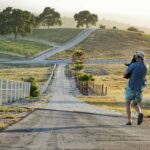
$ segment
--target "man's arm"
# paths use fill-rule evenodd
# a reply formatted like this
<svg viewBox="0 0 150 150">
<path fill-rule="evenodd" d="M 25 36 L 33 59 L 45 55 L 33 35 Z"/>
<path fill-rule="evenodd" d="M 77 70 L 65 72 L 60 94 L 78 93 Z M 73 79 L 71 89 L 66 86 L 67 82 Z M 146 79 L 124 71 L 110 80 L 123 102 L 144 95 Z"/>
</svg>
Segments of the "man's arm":
<svg viewBox="0 0 150 150">
<path fill-rule="evenodd" d="M 123 78 L 129 79 L 132 73 L 133 69 L 135 65 L 136 64 L 131 64 L 125 72 Z"/>
</svg>

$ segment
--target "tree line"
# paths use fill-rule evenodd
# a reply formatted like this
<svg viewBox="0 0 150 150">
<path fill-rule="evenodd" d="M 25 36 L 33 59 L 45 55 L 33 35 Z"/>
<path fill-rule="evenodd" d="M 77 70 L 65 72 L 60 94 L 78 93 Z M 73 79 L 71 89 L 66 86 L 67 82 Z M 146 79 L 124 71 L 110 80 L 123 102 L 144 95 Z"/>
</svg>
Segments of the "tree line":
<svg viewBox="0 0 150 150">
<path fill-rule="evenodd" d="M 32 33 L 32 29 L 38 26 L 46 26 L 49 28 L 56 25 L 61 26 L 62 24 L 61 20 L 61 16 L 59 12 L 58 12 L 53 8 L 49 7 L 45 7 L 45 8 L 42 13 L 38 16 L 36 16 L 32 13 L 29 11 L 25 11 L 20 9 L 16 9 L 11 7 L 7 7 L 2 11 L 0 13 L 0 35 L 14 35 L 14 36 L 16 40 L 18 35 L 22 36 L 26 36 L 31 34 Z M 77 23 L 76 28 L 83 27 L 85 26 L 87 28 L 91 26 L 91 25 L 96 26 L 97 20 L 98 22 L 98 17 L 96 14 L 92 14 L 92 13 L 86 10 L 84 11 L 80 11 L 80 12 L 75 14 L 74 17 L 74 18 Z"/>
</svg>

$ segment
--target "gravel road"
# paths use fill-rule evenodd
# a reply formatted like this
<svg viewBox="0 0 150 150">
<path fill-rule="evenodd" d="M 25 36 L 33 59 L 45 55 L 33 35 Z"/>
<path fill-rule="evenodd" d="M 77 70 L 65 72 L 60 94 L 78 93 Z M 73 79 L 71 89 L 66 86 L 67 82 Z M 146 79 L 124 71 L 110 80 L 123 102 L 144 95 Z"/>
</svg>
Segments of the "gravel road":
<svg viewBox="0 0 150 150">
<path fill-rule="evenodd" d="M 96 107 L 79 101 L 74 95 L 79 93 L 75 87 L 74 80 L 65 77 L 64 73 L 65 65 L 59 65 L 55 73 L 55 77 L 53 82 L 48 91 L 52 93 L 52 97 L 50 97 L 50 102 L 48 105 L 47 109 L 38 109 L 31 114 L 20 122 L 10 127 L 6 130 L 0 133 L 0 150 L 57 150 L 61 149 L 62 150 L 81 149 L 86 150 L 84 149 L 111 150 L 150 150 L 150 126 L 144 123 L 140 126 L 137 126 L 135 121 L 132 127 L 125 126 L 126 118 L 120 114 L 113 111 L 108 110 Z"/>
</svg>

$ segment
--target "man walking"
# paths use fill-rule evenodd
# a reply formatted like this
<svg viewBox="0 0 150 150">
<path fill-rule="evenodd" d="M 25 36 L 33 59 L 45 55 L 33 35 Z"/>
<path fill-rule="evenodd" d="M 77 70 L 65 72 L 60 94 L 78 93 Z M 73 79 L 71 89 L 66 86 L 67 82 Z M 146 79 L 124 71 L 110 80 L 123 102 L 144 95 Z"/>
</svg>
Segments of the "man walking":
<svg viewBox="0 0 150 150">
<path fill-rule="evenodd" d="M 132 101 L 132 106 L 134 107 L 138 114 L 137 123 L 139 126 L 142 123 L 143 119 L 143 114 L 141 110 L 140 103 L 141 103 L 143 94 L 142 95 L 143 90 L 146 85 L 146 80 L 147 68 L 144 62 L 145 53 L 142 51 L 137 51 L 136 54 L 135 59 L 136 57 L 136 62 L 131 64 L 126 71 L 124 75 L 125 78 L 130 75 L 128 84 L 126 88 L 125 94 L 126 104 L 126 110 L 128 118 L 128 121 L 126 125 L 132 125 L 131 110 L 131 103 Z"/>
</svg>

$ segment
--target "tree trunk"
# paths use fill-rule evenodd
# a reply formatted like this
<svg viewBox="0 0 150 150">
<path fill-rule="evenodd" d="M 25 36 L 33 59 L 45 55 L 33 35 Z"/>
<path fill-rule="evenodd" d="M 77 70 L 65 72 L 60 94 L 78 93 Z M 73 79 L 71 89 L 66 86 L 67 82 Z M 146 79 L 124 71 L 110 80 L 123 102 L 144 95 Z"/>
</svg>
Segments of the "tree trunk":
<svg viewBox="0 0 150 150">
<path fill-rule="evenodd" d="M 15 40 L 17 40 L 17 33 L 15 33 Z"/>
</svg>

